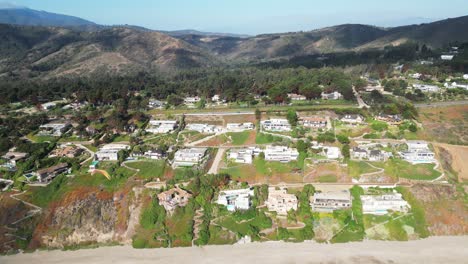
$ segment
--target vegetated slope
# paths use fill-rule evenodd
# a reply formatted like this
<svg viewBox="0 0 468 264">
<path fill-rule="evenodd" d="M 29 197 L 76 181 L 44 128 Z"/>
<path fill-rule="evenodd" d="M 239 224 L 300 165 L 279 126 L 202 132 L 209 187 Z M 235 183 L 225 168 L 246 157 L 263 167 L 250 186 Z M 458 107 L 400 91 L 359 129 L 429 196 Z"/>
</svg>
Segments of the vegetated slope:
<svg viewBox="0 0 468 264">
<path fill-rule="evenodd" d="M 439 48 L 454 42 L 468 42 L 468 32 L 462 29 L 468 28 L 468 17 L 449 19 L 428 24 L 391 28 L 380 28 L 366 25 L 352 24 L 343 25 L 306 32 L 258 35 L 254 37 L 244 38 L 229 36 L 181 35 L 176 38 L 159 32 L 127 26 L 117 27 L 104 27 L 94 26 L 92 30 L 83 30 L 83 28 L 54 28 L 0 25 L 0 76 L 41 77 L 52 77 L 68 75 L 85 75 L 93 73 L 119 74 L 132 72 L 214 66 L 221 63 L 258 62 L 266 62 L 284 59 L 299 58 L 303 56 L 352 51 L 361 51 L 367 49 L 381 49 L 389 45 L 400 45 L 407 42 L 417 42 L 435 48 Z"/>
<path fill-rule="evenodd" d="M 409 42 L 423 43 L 434 48 L 438 48 L 453 42 L 463 42 L 468 41 L 468 31 L 462 29 L 468 28 L 468 16 L 425 24 L 390 28 L 381 28 L 367 25 L 351 24 L 342 25 L 306 32 L 260 35 L 248 38 L 223 37 L 194 35 L 184 35 L 179 37 L 192 44 L 209 50 L 218 55 L 227 59 L 244 60 L 267 60 L 317 54 L 378 48 L 379 49 L 389 45 L 399 45 Z"/>
<path fill-rule="evenodd" d="M 383 47 L 392 44 L 396 45 L 408 41 L 412 41 L 426 44 L 431 47 L 435 48 L 439 48 L 450 43 L 457 42 L 467 42 L 468 40 L 468 16 L 464 16 L 462 17 L 454 18 L 433 22 L 433 23 L 417 25 L 405 26 L 388 29 L 388 33 L 383 37 L 375 40 L 361 47 L 362 48 Z"/>
<path fill-rule="evenodd" d="M 77 17 L 59 14 L 51 13 L 43 11 L 39 11 L 27 8 L 8 8 L 4 9 L 0 9 L 0 23 L 8 24 L 21 25 L 48 26 L 70 27 L 79 26 L 86 26 L 95 25 L 95 23 L 82 19 Z"/>
<path fill-rule="evenodd" d="M 126 27 L 114 27 L 90 32 L 61 28 L 28 27 L 22 26 L 0 25 L 0 74 L 26 75 L 30 77 L 37 76 L 57 76 L 75 74 L 79 75 L 102 72 L 109 73 L 126 73 L 130 71 L 136 71 L 158 69 L 199 67 L 213 64 L 215 60 L 206 52 L 183 41 L 154 31 L 143 31 Z"/>
</svg>

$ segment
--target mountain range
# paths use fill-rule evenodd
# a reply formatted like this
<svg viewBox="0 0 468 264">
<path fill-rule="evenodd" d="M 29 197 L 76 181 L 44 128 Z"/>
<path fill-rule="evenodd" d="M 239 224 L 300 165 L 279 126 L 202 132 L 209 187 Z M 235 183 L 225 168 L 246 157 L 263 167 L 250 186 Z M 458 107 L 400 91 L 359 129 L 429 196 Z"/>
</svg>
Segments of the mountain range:
<svg viewBox="0 0 468 264">
<path fill-rule="evenodd" d="M 35 10 L 24 7 L 21 7 L 10 4 L 2 4 L 0 7 L 0 23 L 7 24 L 21 25 L 44 26 L 71 27 L 76 26 L 76 27 L 87 26 L 95 26 L 96 24 L 87 20 L 76 17 Z"/>
<path fill-rule="evenodd" d="M 390 45 L 396 46 L 409 42 L 423 43 L 433 48 L 439 48 L 454 42 L 468 42 L 468 24 L 468 16 L 443 20 L 425 24 L 386 28 L 357 24 L 348 24 L 309 31 L 245 36 L 217 33 L 201 32 L 192 30 L 172 31 L 157 31 L 134 26 L 102 26 L 82 19 L 23 8 L 8 8 L 0 10 L 0 37 L 0 76 L 51 77 L 73 75 L 84 75 L 92 73 L 126 73 L 136 71 L 144 71 L 216 66 L 228 64 L 273 61 L 281 59 L 288 59 L 300 56 L 372 49 L 381 49 Z"/>
</svg>

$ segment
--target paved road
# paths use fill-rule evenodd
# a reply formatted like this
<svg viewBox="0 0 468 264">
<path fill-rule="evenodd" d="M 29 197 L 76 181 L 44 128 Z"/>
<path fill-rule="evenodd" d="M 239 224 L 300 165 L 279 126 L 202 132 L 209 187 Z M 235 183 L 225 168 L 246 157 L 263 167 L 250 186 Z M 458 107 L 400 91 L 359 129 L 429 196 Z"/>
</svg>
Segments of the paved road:
<svg viewBox="0 0 468 264">
<path fill-rule="evenodd" d="M 357 103 L 358 101 L 359 108 L 363 108 L 366 107 L 366 108 L 370 108 L 370 106 L 365 103 L 361 96 L 356 90 L 354 86 L 352 88 L 355 96 L 357 99 Z"/>
<path fill-rule="evenodd" d="M 84 150 L 90 154 L 90 157 L 84 161 L 79 164 L 82 165 L 86 164 L 86 162 L 87 162 L 94 159 L 95 155 L 95 152 L 92 151 L 83 145 L 81 144 L 74 144 L 78 147 Z"/>
<path fill-rule="evenodd" d="M 182 115 L 189 116 L 222 116 L 241 115 L 252 115 L 256 112 L 248 111 L 239 111 L 235 112 L 212 112 L 194 113 L 186 113 Z M 183 114 L 178 114 L 181 115 Z"/>
</svg>

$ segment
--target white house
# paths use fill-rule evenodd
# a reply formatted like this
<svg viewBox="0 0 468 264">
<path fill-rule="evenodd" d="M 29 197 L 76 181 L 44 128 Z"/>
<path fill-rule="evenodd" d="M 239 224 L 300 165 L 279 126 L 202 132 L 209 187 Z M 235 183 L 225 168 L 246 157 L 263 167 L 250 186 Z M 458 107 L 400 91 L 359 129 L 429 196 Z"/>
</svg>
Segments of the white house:
<svg viewBox="0 0 468 264">
<path fill-rule="evenodd" d="M 367 159 L 368 157 L 368 151 L 365 149 L 357 147 L 353 147 L 350 154 L 353 159 L 359 159 L 357 160 Z"/>
<path fill-rule="evenodd" d="M 327 93 L 323 92 L 321 94 L 322 99 L 325 100 L 338 100 L 343 98 L 343 95 L 340 93 L 336 91 L 335 91 L 331 93 Z"/>
<path fill-rule="evenodd" d="M 418 141 L 415 140 L 411 141 L 407 141 L 408 150 L 407 151 L 403 151 L 399 153 L 402 158 L 407 161 L 413 164 L 426 163 L 432 163 L 436 161 L 435 158 L 435 153 L 430 150 L 427 142 L 423 141 Z"/>
<path fill-rule="evenodd" d="M 184 103 L 187 104 L 195 104 L 201 101 L 201 98 L 198 96 L 194 96 L 196 97 L 187 97 L 184 99 Z"/>
<path fill-rule="evenodd" d="M 441 59 L 443 60 L 450 61 L 454 58 L 454 55 L 441 55 Z"/>
<path fill-rule="evenodd" d="M 265 156 L 265 160 L 270 161 L 274 161 L 285 162 L 285 163 L 297 160 L 299 154 L 297 150 L 293 148 L 290 148 L 282 146 L 267 146 L 265 150 L 264 151 Z"/>
<path fill-rule="evenodd" d="M 154 99 L 150 99 L 148 103 L 148 107 L 152 109 L 161 109 L 165 106 L 165 102 L 158 100 Z"/>
<path fill-rule="evenodd" d="M 262 129 L 267 131 L 282 132 L 288 132 L 292 130 L 291 126 L 288 121 L 287 119 L 269 119 L 271 120 L 267 120 L 261 121 L 261 125 Z"/>
<path fill-rule="evenodd" d="M 288 194 L 285 188 L 276 189 L 275 187 L 269 187 L 268 190 L 268 198 L 265 203 L 269 211 L 274 211 L 281 215 L 286 215 L 288 211 L 293 210 L 297 210 L 298 204 L 298 200 L 296 196 L 292 194 Z"/>
<path fill-rule="evenodd" d="M 440 90 L 440 88 L 439 87 L 435 85 L 419 84 L 413 84 L 413 88 L 421 90 L 422 92 L 426 92 L 430 93 L 439 92 Z"/>
<path fill-rule="evenodd" d="M 363 208 L 363 213 L 366 214 L 383 215 L 389 213 L 390 211 L 397 212 L 406 212 L 410 209 L 410 205 L 405 201 L 400 193 L 394 193 L 390 194 L 378 195 L 361 195 L 362 206 Z"/>
<path fill-rule="evenodd" d="M 217 102 L 221 100 L 220 95 L 216 94 L 217 95 L 212 96 L 211 101 L 213 102 Z"/>
<path fill-rule="evenodd" d="M 342 156 L 341 154 L 341 150 L 337 147 L 325 146 L 327 147 L 323 147 L 323 151 L 325 156 L 329 159 L 338 159 Z"/>
<path fill-rule="evenodd" d="M 315 193 L 310 199 L 310 205 L 313 211 L 320 212 L 333 212 L 334 210 L 345 209 L 350 208 L 352 204 L 352 200 L 351 195 L 349 190 L 344 190 L 340 191 L 333 191 L 321 193 Z"/>
<path fill-rule="evenodd" d="M 46 102 L 48 103 L 41 104 L 41 108 L 44 110 L 46 110 L 46 111 L 51 109 L 57 106 L 57 103 L 53 102 Z"/>
<path fill-rule="evenodd" d="M 244 210 L 248 210 L 251 205 L 251 199 L 254 195 L 254 191 L 253 187 L 248 189 L 228 190 L 220 191 L 218 198 L 216 203 L 221 205 L 226 206 L 229 211 Z"/>
<path fill-rule="evenodd" d="M 362 115 L 356 114 L 345 114 L 341 119 L 342 122 L 345 123 L 354 125 L 361 124 L 364 122 L 364 117 Z"/>
<path fill-rule="evenodd" d="M 462 84 L 455 82 L 451 83 L 453 84 L 445 83 L 444 85 L 445 87 L 450 89 L 457 88 L 461 88 L 467 90 L 468 90 L 468 84 Z"/>
<path fill-rule="evenodd" d="M 426 141 L 418 140 L 408 140 L 407 143 L 408 151 L 414 152 L 420 150 L 425 150 L 429 149 L 429 146 L 427 142 Z"/>
<path fill-rule="evenodd" d="M 193 124 L 187 124 L 185 128 L 186 130 L 195 131 L 205 134 L 213 134 L 218 133 L 222 131 L 222 128 L 218 126 L 206 124 L 191 123 Z"/>
<path fill-rule="evenodd" d="M 129 150 L 131 146 L 124 144 L 108 144 L 103 146 L 102 146 L 99 151 L 95 153 L 95 159 L 99 161 L 118 161 L 118 155 L 119 151 L 124 150 Z"/>
<path fill-rule="evenodd" d="M 226 129 L 230 132 L 240 132 L 248 130 L 252 130 L 255 128 L 254 124 L 250 122 L 245 122 L 247 123 L 229 123 L 226 125 Z"/>
<path fill-rule="evenodd" d="M 12 166 L 10 167 L 16 168 L 16 166 L 17 162 L 27 158 L 29 155 L 28 153 L 18 152 L 12 151 L 10 151 L 1 157 L 7 161 L 7 165 Z"/>
<path fill-rule="evenodd" d="M 309 117 L 301 117 L 300 120 L 301 124 L 305 127 L 310 128 L 325 128 L 327 125 L 327 119 L 322 117 L 316 116 L 311 116 Z"/>
<path fill-rule="evenodd" d="M 150 120 L 148 127 L 146 130 L 147 132 L 157 134 L 163 134 L 168 133 L 176 129 L 177 127 L 177 123 L 179 123 L 175 120 Z"/>
<path fill-rule="evenodd" d="M 237 163 L 252 164 L 253 161 L 254 151 L 252 148 L 244 148 L 242 149 L 232 149 L 230 150 L 228 155 L 228 159 L 230 159 Z"/>
<path fill-rule="evenodd" d="M 369 153 L 369 161 L 385 161 L 390 157 L 392 156 L 392 153 L 380 150 L 371 150 Z"/>
<path fill-rule="evenodd" d="M 174 160 L 172 165 L 174 168 L 181 167 L 192 167 L 200 164 L 204 161 L 206 156 L 207 148 L 187 148 L 185 149 L 181 149 L 176 152 L 174 156 Z"/>
<path fill-rule="evenodd" d="M 403 151 L 405 152 L 400 152 L 400 156 L 405 160 L 413 164 L 427 163 L 431 163 L 435 162 L 435 155 L 432 151 L 428 150 L 421 150 L 416 152 L 411 152 Z"/>
<path fill-rule="evenodd" d="M 293 101 L 304 101 L 308 99 L 305 96 L 297 94 L 291 93 L 290 93 L 286 96 L 289 96 L 287 97 Z"/>
<path fill-rule="evenodd" d="M 135 152 L 131 154 L 131 157 L 140 158 L 140 157 L 145 158 L 156 160 L 159 160 L 164 158 L 165 156 L 163 152 L 164 151 L 159 150 L 155 149 L 157 150 L 149 150 L 145 152 Z"/>
<path fill-rule="evenodd" d="M 39 129 L 38 135 L 43 136 L 50 136 L 59 137 L 71 127 L 71 124 L 67 122 L 62 122 L 58 123 L 53 123 L 45 124 L 40 126 Z"/>
<path fill-rule="evenodd" d="M 417 73 L 412 74 L 408 75 L 412 78 L 416 79 L 420 79 L 422 75 L 423 74 Z"/>
</svg>

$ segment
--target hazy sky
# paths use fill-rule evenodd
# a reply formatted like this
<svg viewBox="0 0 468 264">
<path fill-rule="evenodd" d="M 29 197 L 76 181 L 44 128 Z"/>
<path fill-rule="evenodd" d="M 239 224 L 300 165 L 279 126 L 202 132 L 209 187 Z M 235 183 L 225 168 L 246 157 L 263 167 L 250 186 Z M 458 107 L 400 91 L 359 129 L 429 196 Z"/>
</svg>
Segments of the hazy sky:
<svg viewBox="0 0 468 264">
<path fill-rule="evenodd" d="M 468 15 L 468 0 L 323 0 L 319 1 L 315 0 L 15 0 L 9 2 L 35 9 L 81 17 L 100 24 L 131 24 L 159 30 L 195 29 L 204 31 L 252 34 L 308 30 L 345 23 L 359 23 L 383 26 L 392 26 L 413 23 L 420 23 L 444 18 Z"/>
</svg>

